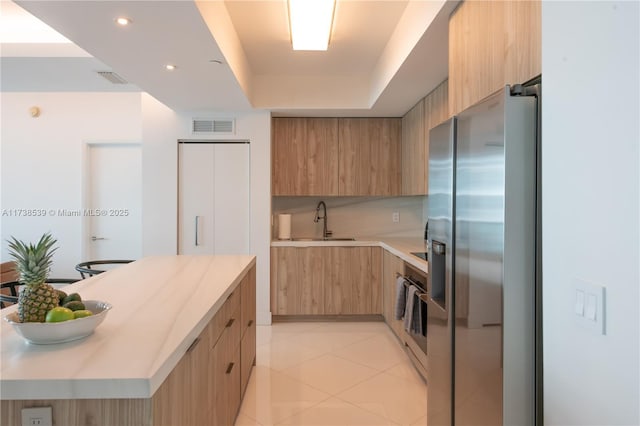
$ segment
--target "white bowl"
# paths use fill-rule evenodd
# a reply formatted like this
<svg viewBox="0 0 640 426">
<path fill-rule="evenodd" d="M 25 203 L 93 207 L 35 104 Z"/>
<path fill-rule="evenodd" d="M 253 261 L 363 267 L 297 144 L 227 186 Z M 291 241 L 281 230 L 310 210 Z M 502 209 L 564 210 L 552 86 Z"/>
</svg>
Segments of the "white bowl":
<svg viewBox="0 0 640 426">
<path fill-rule="evenodd" d="M 88 311 L 94 312 L 92 316 L 54 323 L 41 323 L 35 322 L 21 323 L 18 319 L 18 312 L 13 312 L 3 318 L 12 325 L 17 332 L 30 343 L 37 344 L 54 344 L 67 342 L 83 338 L 93 333 L 95 329 L 105 318 L 108 312 L 112 307 L 109 303 L 92 300 L 82 301 Z"/>
</svg>

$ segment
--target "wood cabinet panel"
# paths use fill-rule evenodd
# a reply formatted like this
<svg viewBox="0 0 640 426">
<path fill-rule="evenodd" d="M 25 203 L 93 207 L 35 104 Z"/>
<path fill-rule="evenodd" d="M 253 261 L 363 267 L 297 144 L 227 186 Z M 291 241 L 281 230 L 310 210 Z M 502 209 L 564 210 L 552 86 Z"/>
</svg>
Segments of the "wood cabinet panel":
<svg viewBox="0 0 640 426">
<path fill-rule="evenodd" d="M 362 314 L 382 314 L 382 308 L 380 283 L 381 275 L 381 248 L 375 247 L 273 247 L 271 251 L 272 271 L 272 311 L 275 315 L 339 315 Z"/>
<path fill-rule="evenodd" d="M 153 425 L 195 424 L 206 424 L 206 419 L 209 414 L 208 405 L 209 391 L 208 385 L 210 376 L 209 367 L 209 330 L 205 328 L 181 359 L 153 396 Z M 197 410 L 193 408 L 205 406 L 204 410 Z"/>
<path fill-rule="evenodd" d="M 430 129 L 449 118 L 448 89 L 448 82 L 446 79 L 410 110 L 402 119 L 402 195 L 426 195 L 428 191 L 428 171 L 429 133 Z"/>
<path fill-rule="evenodd" d="M 213 371 L 212 378 L 209 382 L 210 402 L 212 409 L 209 420 L 203 424 L 222 425 L 232 425 L 238 411 L 241 397 L 240 358 L 239 336 L 240 332 L 239 327 L 232 326 L 227 328 L 216 345 L 210 350 L 210 357 Z M 239 311 L 234 315 L 239 316 Z"/>
<path fill-rule="evenodd" d="M 430 140 L 429 133 L 432 128 L 438 125 L 446 120 L 450 117 L 449 113 L 448 80 L 445 80 L 425 97 L 425 102 L 424 113 L 425 111 L 424 124 L 425 130 L 424 135 L 425 175 L 424 184 L 425 182 L 425 194 L 428 194 L 428 169 L 429 147 Z"/>
<path fill-rule="evenodd" d="M 387 323 L 399 339 L 404 342 L 406 337 L 406 333 L 403 326 L 403 321 L 395 319 L 396 286 L 397 278 L 397 274 L 404 274 L 404 262 L 398 257 L 384 250 L 383 259 L 383 280 L 382 284 L 383 290 L 383 315 Z"/>
<path fill-rule="evenodd" d="M 380 269 L 380 263 L 374 263 L 373 247 L 333 247 L 331 255 L 333 266 L 331 280 L 325 288 L 325 299 L 326 313 L 339 315 L 362 314 L 382 314 L 381 307 L 377 305 L 380 281 L 380 274 L 376 272 Z"/>
<path fill-rule="evenodd" d="M 423 195 L 427 193 L 427 166 L 426 168 L 427 160 L 425 138 L 425 113 L 424 109 L 425 105 L 425 100 L 423 97 L 402 119 L 402 195 Z"/>
<path fill-rule="evenodd" d="M 255 267 L 247 275 L 241 285 L 241 322 L 243 329 L 243 334 L 241 339 L 240 358 L 240 371 L 241 395 L 244 395 L 249 379 L 253 365 L 255 365 L 256 349 L 256 284 Z"/>
<path fill-rule="evenodd" d="M 541 1 L 520 0 L 504 2 L 505 24 L 505 84 L 522 83 L 541 74 L 541 59 L 542 55 L 541 48 Z"/>
<path fill-rule="evenodd" d="M 338 195 L 338 122 L 336 118 L 272 118 L 272 192 L 273 196 L 296 195 Z"/>
<path fill-rule="evenodd" d="M 329 275 L 329 259 L 326 255 L 323 247 L 279 247 L 271 249 L 272 269 L 272 276 L 271 285 L 275 291 L 272 295 L 272 312 L 277 315 L 300 315 L 307 314 L 320 315 L 325 313 L 323 301 L 323 286 Z"/>
<path fill-rule="evenodd" d="M 401 155 L 401 119 L 393 118 L 343 118 L 338 121 L 339 139 L 339 195 L 344 196 L 378 195 L 383 196 L 400 195 L 401 183 L 400 161 Z"/>
<path fill-rule="evenodd" d="M 449 26 L 449 111 L 451 115 L 458 113 L 508 84 L 523 83 L 541 73 L 541 27 L 540 0 L 523 0 L 506 2 L 484 1 L 467 1 L 462 3 L 450 17 Z"/>
</svg>

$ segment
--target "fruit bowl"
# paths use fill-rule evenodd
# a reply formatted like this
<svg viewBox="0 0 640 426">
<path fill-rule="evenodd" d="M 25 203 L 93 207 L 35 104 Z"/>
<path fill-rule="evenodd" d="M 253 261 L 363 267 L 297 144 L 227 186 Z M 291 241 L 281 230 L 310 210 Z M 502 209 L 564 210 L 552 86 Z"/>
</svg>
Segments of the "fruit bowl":
<svg viewBox="0 0 640 426">
<path fill-rule="evenodd" d="M 95 329 L 105 318 L 108 312 L 112 307 L 109 303 L 92 300 L 83 301 L 86 308 L 91 311 L 93 315 L 86 317 L 55 323 L 40 323 L 36 322 L 24 323 L 19 322 L 17 311 L 5 316 L 4 319 L 12 325 L 18 334 L 30 343 L 37 344 L 54 344 L 67 342 L 83 338 L 93 333 Z"/>
</svg>

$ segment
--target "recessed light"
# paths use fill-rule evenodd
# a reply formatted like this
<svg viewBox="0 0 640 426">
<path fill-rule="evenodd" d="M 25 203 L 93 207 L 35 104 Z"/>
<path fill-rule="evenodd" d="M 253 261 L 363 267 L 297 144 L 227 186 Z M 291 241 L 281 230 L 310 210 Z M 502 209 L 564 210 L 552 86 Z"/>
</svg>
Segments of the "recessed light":
<svg viewBox="0 0 640 426">
<path fill-rule="evenodd" d="M 132 22 L 129 18 L 123 17 L 119 17 L 115 20 L 117 24 L 121 26 L 125 26 L 131 23 Z"/>
<path fill-rule="evenodd" d="M 167 70 L 172 71 L 178 68 L 177 67 L 176 65 L 168 64 L 165 67 Z"/>
</svg>

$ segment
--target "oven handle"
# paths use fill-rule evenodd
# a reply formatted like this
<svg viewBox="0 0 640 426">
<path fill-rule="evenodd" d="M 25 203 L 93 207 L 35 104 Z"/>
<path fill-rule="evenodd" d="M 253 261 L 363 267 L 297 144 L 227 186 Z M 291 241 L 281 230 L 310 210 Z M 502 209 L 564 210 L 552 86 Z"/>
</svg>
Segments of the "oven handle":
<svg viewBox="0 0 640 426">
<path fill-rule="evenodd" d="M 404 280 L 404 286 L 408 288 L 411 285 L 417 287 L 420 291 L 419 297 L 424 295 L 427 296 L 429 292 L 425 291 L 425 286 L 419 283 L 418 283 L 411 278 L 396 272 L 396 276 L 397 278 L 402 277 Z"/>
</svg>

